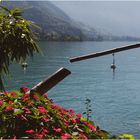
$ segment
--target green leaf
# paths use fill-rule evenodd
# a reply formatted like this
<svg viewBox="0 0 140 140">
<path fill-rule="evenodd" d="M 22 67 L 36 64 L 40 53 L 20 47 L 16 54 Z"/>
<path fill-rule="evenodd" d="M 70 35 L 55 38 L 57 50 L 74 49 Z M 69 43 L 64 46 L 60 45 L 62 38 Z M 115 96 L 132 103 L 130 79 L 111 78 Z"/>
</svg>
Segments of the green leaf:
<svg viewBox="0 0 140 140">
<path fill-rule="evenodd" d="M 0 16 L 0 90 L 4 90 L 4 87 L 2 79 L 3 79 L 3 76 L 8 76 L 10 72 L 9 70 L 9 66 L 10 64 L 15 62 L 20 63 L 24 62 L 27 58 L 28 56 L 33 57 L 34 55 L 34 53 L 38 53 L 41 52 L 39 47 L 36 43 L 35 40 L 35 36 L 31 29 L 31 26 L 33 26 L 33 24 L 32 22 L 25 19 L 22 16 L 23 11 L 17 8 L 10 10 L 7 8 L 1 5 L 0 6 L 3 11 L 1 11 Z"/>
<path fill-rule="evenodd" d="M 24 111 L 20 109 L 14 109 L 14 114 L 12 114 L 16 116 L 23 113 Z"/>
<path fill-rule="evenodd" d="M 80 133 L 76 132 L 73 132 L 72 135 L 74 136 L 76 136 Z"/>
</svg>

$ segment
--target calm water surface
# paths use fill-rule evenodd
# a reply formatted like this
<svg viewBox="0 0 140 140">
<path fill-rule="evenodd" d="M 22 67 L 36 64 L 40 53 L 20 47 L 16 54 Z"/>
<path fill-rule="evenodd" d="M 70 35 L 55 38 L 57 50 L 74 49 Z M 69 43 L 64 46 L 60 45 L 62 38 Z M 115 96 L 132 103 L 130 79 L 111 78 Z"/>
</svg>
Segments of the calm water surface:
<svg viewBox="0 0 140 140">
<path fill-rule="evenodd" d="M 115 47 L 122 47 L 120 46 L 136 43 L 134 42 L 39 42 L 44 54 L 43 56 L 37 55 L 33 59 L 28 61 L 29 66 L 25 74 L 19 65 L 12 65 L 11 67 L 12 75 L 11 79 L 5 81 L 7 90 L 16 89 L 22 86 L 26 86 L 30 88 L 42 80 L 46 78 L 51 74 L 61 67 L 68 68 L 73 73 L 65 79 L 53 89 L 49 91 L 49 97 L 53 99 L 55 102 L 63 107 L 70 108 L 74 108 L 77 113 L 81 113 L 85 110 L 85 106 L 84 102 L 86 97 L 91 99 L 92 109 L 92 117 L 95 121 L 96 125 L 98 125 L 102 128 L 105 129 L 113 134 L 130 133 L 134 134 L 136 138 L 140 138 L 140 49 L 136 49 L 118 53 L 115 56 L 117 68 L 115 74 L 113 75 L 110 65 L 112 62 L 112 55 L 105 56 L 84 61 L 73 63 L 71 64 L 69 61 L 69 57 L 78 56 Z"/>
</svg>

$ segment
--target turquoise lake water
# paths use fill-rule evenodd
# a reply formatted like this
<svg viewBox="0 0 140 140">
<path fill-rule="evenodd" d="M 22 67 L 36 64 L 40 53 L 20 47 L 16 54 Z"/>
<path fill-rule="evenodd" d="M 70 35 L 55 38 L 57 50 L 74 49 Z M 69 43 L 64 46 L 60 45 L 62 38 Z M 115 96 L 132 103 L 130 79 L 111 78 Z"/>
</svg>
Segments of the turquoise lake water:
<svg viewBox="0 0 140 140">
<path fill-rule="evenodd" d="M 50 98 L 54 99 L 54 102 L 63 107 L 68 108 L 74 108 L 77 113 L 82 113 L 85 109 L 85 104 L 84 104 L 86 97 L 91 99 L 92 111 L 92 117 L 95 121 L 95 124 L 108 131 L 114 134 L 130 133 L 134 134 L 136 138 L 140 138 L 140 49 L 129 50 L 115 54 L 115 57 L 117 68 L 114 75 L 110 67 L 112 60 L 112 55 L 109 55 L 74 63 L 69 63 L 69 58 L 72 57 L 86 54 L 104 50 L 111 48 L 124 46 L 125 45 L 136 43 L 137 42 L 40 42 L 39 44 L 43 50 L 44 56 L 36 55 L 32 60 L 28 60 L 29 65 L 25 73 L 19 65 L 11 65 L 11 71 L 12 77 L 4 82 L 8 90 L 14 89 L 18 89 L 22 86 L 26 86 L 30 88 L 47 77 L 61 67 L 64 67 L 71 70 L 72 74 L 66 78 L 60 83 L 48 92 Z"/>
</svg>

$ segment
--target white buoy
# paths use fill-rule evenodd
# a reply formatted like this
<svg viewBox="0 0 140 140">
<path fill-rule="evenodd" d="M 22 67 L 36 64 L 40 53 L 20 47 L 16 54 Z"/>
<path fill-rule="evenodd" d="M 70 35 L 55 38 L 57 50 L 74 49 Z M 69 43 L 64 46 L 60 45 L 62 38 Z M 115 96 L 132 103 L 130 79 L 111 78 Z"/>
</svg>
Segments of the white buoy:
<svg viewBox="0 0 140 140">
<path fill-rule="evenodd" d="M 115 70 L 116 68 L 115 61 L 115 57 L 113 52 L 112 56 L 113 54 L 113 62 L 110 67 L 111 69 Z"/>
<path fill-rule="evenodd" d="M 110 68 L 111 66 L 111 69 L 115 69 L 116 67 L 116 65 L 115 64 L 111 64 Z"/>
<path fill-rule="evenodd" d="M 28 66 L 29 65 L 25 62 L 23 62 L 22 65 L 23 68 L 27 68 Z"/>
<path fill-rule="evenodd" d="M 23 69 L 25 75 L 26 71 L 26 70 L 28 66 L 29 65 L 25 62 L 24 61 L 21 65 Z"/>
</svg>

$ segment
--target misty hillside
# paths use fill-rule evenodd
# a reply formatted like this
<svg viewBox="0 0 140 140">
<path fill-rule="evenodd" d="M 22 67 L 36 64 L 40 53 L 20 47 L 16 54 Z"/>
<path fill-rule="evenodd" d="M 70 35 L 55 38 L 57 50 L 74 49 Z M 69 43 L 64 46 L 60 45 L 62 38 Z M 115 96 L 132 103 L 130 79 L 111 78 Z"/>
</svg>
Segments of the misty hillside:
<svg viewBox="0 0 140 140">
<path fill-rule="evenodd" d="M 70 40 L 102 40 L 102 38 L 97 32 L 95 29 L 90 29 L 86 27 L 84 25 L 73 20 L 60 9 L 53 4 L 49 1 L 13 1 L 11 2 L 9 1 L 1 3 L 5 6 L 9 7 L 10 9 L 16 7 L 24 8 L 28 9 L 24 11 L 24 16 L 27 20 L 28 19 L 33 21 L 42 28 L 40 29 L 42 30 L 38 31 L 40 39 L 45 40 L 65 41 Z"/>
<path fill-rule="evenodd" d="M 118 41 L 122 41 L 126 40 L 133 41 L 139 41 L 140 39 L 135 37 L 125 36 L 115 36 L 112 34 L 109 35 L 105 33 L 99 33 L 96 29 L 89 27 L 86 25 L 82 23 L 76 21 L 72 19 L 64 12 L 59 8 L 49 1 L 3 1 L 2 4 L 3 5 L 11 9 L 17 7 L 24 9 L 24 15 L 23 15 L 25 18 L 34 22 L 41 27 L 41 29 L 35 31 L 38 33 L 38 37 L 40 40 L 59 41 L 89 41 L 87 40 L 94 41 L 113 40 Z"/>
</svg>

